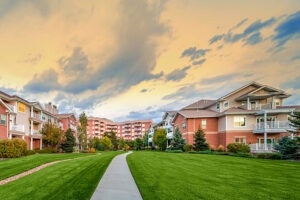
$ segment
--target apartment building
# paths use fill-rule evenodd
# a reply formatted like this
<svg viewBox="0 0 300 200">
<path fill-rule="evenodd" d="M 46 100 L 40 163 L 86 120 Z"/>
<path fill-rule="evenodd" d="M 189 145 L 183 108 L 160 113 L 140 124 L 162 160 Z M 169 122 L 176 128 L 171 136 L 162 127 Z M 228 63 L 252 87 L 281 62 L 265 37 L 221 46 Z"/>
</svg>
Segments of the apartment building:
<svg viewBox="0 0 300 200">
<path fill-rule="evenodd" d="M 63 131 L 64 132 L 65 132 L 69 129 L 70 129 L 75 133 L 77 133 L 77 120 L 74 114 L 72 113 L 68 113 L 64 114 L 56 114 L 55 116 L 58 120 L 59 121 L 59 125 Z"/>
<path fill-rule="evenodd" d="M 178 127 L 187 143 L 188 144 L 193 144 L 193 136 L 200 126 L 204 131 L 208 144 L 218 147 L 220 145 L 226 146 L 230 143 L 244 143 L 250 145 L 252 151 L 272 151 L 272 144 L 278 141 L 278 139 L 286 135 L 291 135 L 288 131 L 291 128 L 288 121 L 291 112 L 300 111 L 300 106 L 283 106 L 284 100 L 291 96 L 291 95 L 282 90 L 255 82 L 252 82 L 215 100 L 201 100 L 194 103 L 183 108 L 177 112 L 173 120 L 173 128 Z"/>
<path fill-rule="evenodd" d="M 162 118 L 162 121 L 154 125 L 149 126 L 149 129 L 148 134 L 149 132 L 148 139 L 148 146 L 152 146 L 153 138 L 155 130 L 159 128 L 164 129 L 166 129 L 165 130 L 167 134 L 167 146 L 169 146 L 173 137 L 173 128 L 172 123 L 173 119 L 175 116 L 177 112 L 178 111 L 166 111 Z"/>
<path fill-rule="evenodd" d="M 119 138 L 123 138 L 126 140 L 134 140 L 139 137 L 142 138 L 144 134 L 145 134 L 149 127 L 154 122 L 151 120 L 138 120 L 130 121 L 118 122 L 114 122 L 110 120 L 105 118 L 93 117 L 88 117 L 88 133 L 89 137 L 95 137 L 102 138 L 105 132 L 111 132 L 111 131 L 115 132 L 117 137 Z"/>
<path fill-rule="evenodd" d="M 16 137 L 21 138 L 27 142 L 28 149 L 34 149 L 38 148 L 42 149 L 42 135 L 39 133 L 45 123 L 53 123 L 58 125 L 61 123 L 59 118 L 57 117 L 58 113 L 57 107 L 48 102 L 44 107 L 38 102 L 30 102 L 16 95 L 10 95 L 0 91 L 0 115 L 1 119 L 0 130 L 0 139 L 11 139 Z"/>
</svg>

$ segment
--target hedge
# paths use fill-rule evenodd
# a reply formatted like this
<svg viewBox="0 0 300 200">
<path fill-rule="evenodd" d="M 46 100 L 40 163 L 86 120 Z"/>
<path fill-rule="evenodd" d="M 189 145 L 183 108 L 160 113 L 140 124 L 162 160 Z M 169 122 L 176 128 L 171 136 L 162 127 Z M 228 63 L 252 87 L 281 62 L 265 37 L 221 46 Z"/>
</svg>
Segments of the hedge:
<svg viewBox="0 0 300 200">
<path fill-rule="evenodd" d="M 240 143 L 230 143 L 232 144 L 228 144 L 227 147 L 228 152 L 235 153 L 250 153 L 250 147 L 248 145 Z"/>
<path fill-rule="evenodd" d="M 27 145 L 25 141 L 19 138 L 15 138 L 13 139 L 9 139 L 1 140 L 0 143 L 0 158 L 15 158 L 20 157 L 26 155 Z"/>
</svg>

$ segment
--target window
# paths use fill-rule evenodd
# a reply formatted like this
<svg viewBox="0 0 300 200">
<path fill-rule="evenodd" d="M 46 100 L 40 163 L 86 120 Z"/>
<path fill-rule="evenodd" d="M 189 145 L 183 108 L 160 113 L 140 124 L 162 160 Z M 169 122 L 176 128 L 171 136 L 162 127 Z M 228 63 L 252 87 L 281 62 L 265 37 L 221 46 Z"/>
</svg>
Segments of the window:
<svg viewBox="0 0 300 200">
<path fill-rule="evenodd" d="M 229 104 L 226 100 L 226 102 L 224 102 L 224 108 L 226 108 L 230 105 Z"/>
<path fill-rule="evenodd" d="M 246 117 L 242 116 L 235 116 L 234 119 L 234 127 L 246 127 Z"/>
<path fill-rule="evenodd" d="M 2 114 L 1 115 L 1 125 L 4 125 L 5 127 L 6 123 L 6 115 Z"/>
<path fill-rule="evenodd" d="M 24 114 L 25 110 L 25 104 L 24 104 L 20 102 L 18 102 L 18 110 L 19 112 L 23 112 Z"/>
<path fill-rule="evenodd" d="M 218 102 L 216 105 L 216 109 L 219 110 L 220 108 L 220 104 Z"/>
<path fill-rule="evenodd" d="M 206 125 L 207 125 L 206 119 L 202 119 L 201 125 L 202 129 L 206 129 Z"/>
<path fill-rule="evenodd" d="M 246 144 L 246 137 L 235 137 L 235 143 L 241 143 Z"/>
<path fill-rule="evenodd" d="M 186 123 L 184 123 L 186 122 L 182 123 L 182 129 L 185 130 L 186 128 Z"/>
</svg>

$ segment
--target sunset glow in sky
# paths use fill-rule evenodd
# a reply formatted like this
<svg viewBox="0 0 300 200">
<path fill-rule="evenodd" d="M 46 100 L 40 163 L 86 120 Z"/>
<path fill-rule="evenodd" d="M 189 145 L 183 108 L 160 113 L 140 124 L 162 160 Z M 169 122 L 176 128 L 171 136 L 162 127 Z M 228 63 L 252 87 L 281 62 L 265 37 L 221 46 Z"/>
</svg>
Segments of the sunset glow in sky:
<svg viewBox="0 0 300 200">
<path fill-rule="evenodd" d="M 252 81 L 277 87 L 291 93 L 292 97 L 286 100 L 286 104 L 300 104 L 300 0 L 277 1 L 271 0 L 253 0 L 249 1 L 231 0 L 224 1 L 218 0 L 207 1 L 195 0 L 144 1 L 140 0 L 94 0 L 88 1 L 60 0 L 0 0 L 0 70 L 0 90 L 31 100 L 38 100 L 42 103 L 52 102 L 58 106 L 61 112 L 73 112 L 77 114 L 84 111 L 90 116 L 106 117 L 113 120 L 138 119 L 146 119 L 151 118 L 157 122 L 162 116 L 162 111 L 175 110 L 202 98 L 216 99 L 222 95 Z"/>
</svg>

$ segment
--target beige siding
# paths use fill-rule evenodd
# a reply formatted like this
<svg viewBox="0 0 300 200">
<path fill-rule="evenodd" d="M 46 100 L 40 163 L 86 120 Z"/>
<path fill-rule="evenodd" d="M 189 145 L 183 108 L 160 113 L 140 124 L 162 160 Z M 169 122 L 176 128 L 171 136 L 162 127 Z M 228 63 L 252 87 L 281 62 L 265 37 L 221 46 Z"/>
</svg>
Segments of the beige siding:
<svg viewBox="0 0 300 200">
<path fill-rule="evenodd" d="M 218 118 L 218 131 L 220 132 L 221 131 L 225 131 L 226 129 L 226 116 L 225 116 Z"/>
<path fill-rule="evenodd" d="M 28 135 L 30 134 L 30 124 L 29 120 L 30 114 L 30 108 L 29 106 L 25 104 L 25 111 L 24 113 L 22 112 L 17 111 L 16 120 L 16 124 L 24 125 L 25 127 L 25 134 Z M 16 103 L 17 108 L 18 110 L 18 106 Z"/>
<path fill-rule="evenodd" d="M 226 122 L 227 128 L 227 130 L 253 130 L 255 126 L 256 122 L 256 117 L 251 115 L 228 115 L 227 118 Z M 244 127 L 234 127 L 234 116 L 245 116 L 246 118 L 246 126 Z"/>
</svg>

